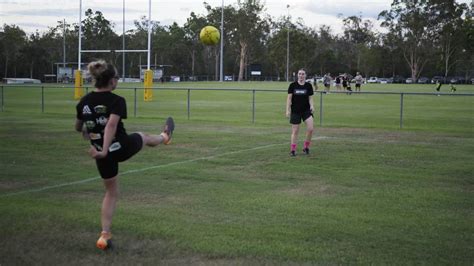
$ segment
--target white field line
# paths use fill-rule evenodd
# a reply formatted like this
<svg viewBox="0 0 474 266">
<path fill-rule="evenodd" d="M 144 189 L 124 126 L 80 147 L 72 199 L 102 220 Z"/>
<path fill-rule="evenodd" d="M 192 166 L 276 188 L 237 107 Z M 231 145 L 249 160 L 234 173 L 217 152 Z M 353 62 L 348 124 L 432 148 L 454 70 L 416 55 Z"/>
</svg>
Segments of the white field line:
<svg viewBox="0 0 474 266">
<path fill-rule="evenodd" d="M 183 164 L 190 163 L 198 161 L 214 159 L 214 158 L 246 152 L 271 148 L 276 146 L 289 145 L 289 143 L 283 143 L 279 144 L 271 144 L 252 148 L 235 151 L 209 156 L 203 157 L 187 160 L 169 163 L 167 164 L 159 165 L 126 171 L 118 174 L 121 176 L 144 171 L 155 169 L 168 167 Z M 41 192 L 47 190 L 68 186 L 86 183 L 102 178 L 99 176 L 89 178 L 72 182 L 65 183 L 37 188 L 24 190 L 0 195 L 0 197 L 10 196 L 30 193 L 37 192 Z M 330 138 L 325 136 L 313 137 L 312 140 L 318 140 Z"/>
</svg>

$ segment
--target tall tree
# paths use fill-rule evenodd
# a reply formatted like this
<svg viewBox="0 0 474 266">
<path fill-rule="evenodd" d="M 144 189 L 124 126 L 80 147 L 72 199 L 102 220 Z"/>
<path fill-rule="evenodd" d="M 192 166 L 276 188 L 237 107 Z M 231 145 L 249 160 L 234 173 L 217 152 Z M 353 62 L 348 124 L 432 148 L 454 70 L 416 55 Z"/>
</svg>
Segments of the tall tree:
<svg viewBox="0 0 474 266">
<path fill-rule="evenodd" d="M 16 69 L 19 62 L 17 62 L 20 50 L 26 45 L 27 37 L 25 32 L 16 25 L 10 25 L 4 24 L 2 37 L 3 49 L 2 48 L 5 66 L 4 73 L 4 77 L 6 78 L 9 76 L 8 67 L 12 62 L 14 70 L 13 74 L 16 78 Z"/>
<path fill-rule="evenodd" d="M 82 49 L 100 50 L 102 49 L 106 50 L 110 49 L 112 50 L 121 49 L 121 42 L 117 34 L 113 30 L 114 26 L 115 25 L 104 17 L 101 11 L 93 11 L 92 9 L 88 9 L 85 13 L 86 17 L 82 22 L 83 38 L 83 45 Z M 88 54 L 84 56 L 85 60 L 90 60 L 95 57 L 105 57 L 104 54 L 94 54 Z M 116 58 L 114 54 L 110 54 L 108 57 L 109 61 L 115 63 Z"/>
<path fill-rule="evenodd" d="M 411 76 L 415 81 L 419 76 L 428 60 L 430 55 L 429 51 L 433 50 L 432 47 L 432 41 L 434 34 L 434 30 L 430 20 L 429 5 L 428 0 L 394 0 L 391 5 L 391 9 L 382 11 L 379 15 L 379 19 L 383 18 L 384 20 L 381 25 L 388 28 L 392 33 L 400 36 L 401 44 L 403 51 L 403 55 L 411 70 Z"/>
<path fill-rule="evenodd" d="M 199 41 L 199 36 L 200 30 L 208 23 L 205 17 L 198 15 L 193 12 L 191 12 L 190 16 L 187 20 L 183 27 L 185 34 L 184 38 L 188 49 L 185 49 L 188 53 L 191 63 L 191 75 L 194 80 L 196 74 L 195 70 L 197 54 L 199 50 L 202 46 Z M 223 36 L 220 37 L 223 38 Z"/>
<path fill-rule="evenodd" d="M 464 18 L 468 9 L 467 4 L 459 4 L 452 0 L 430 0 L 428 6 L 429 17 L 434 28 L 435 32 L 438 37 L 434 39 L 435 43 L 441 48 L 441 57 L 443 61 L 445 79 L 447 77 L 450 70 L 456 63 L 457 61 L 453 59 L 457 53 L 459 53 L 462 49 L 463 42 L 461 41 L 465 35 L 464 21 L 463 16 Z"/>
<path fill-rule="evenodd" d="M 348 61 L 352 61 L 354 58 L 356 62 L 356 69 L 360 71 L 361 58 L 361 54 L 363 49 L 367 48 L 367 45 L 374 40 L 374 35 L 372 31 L 373 25 L 370 20 L 364 20 L 359 16 L 351 16 L 343 18 L 344 32 L 344 40 L 348 42 L 350 49 L 347 51 L 350 53 Z"/>
</svg>

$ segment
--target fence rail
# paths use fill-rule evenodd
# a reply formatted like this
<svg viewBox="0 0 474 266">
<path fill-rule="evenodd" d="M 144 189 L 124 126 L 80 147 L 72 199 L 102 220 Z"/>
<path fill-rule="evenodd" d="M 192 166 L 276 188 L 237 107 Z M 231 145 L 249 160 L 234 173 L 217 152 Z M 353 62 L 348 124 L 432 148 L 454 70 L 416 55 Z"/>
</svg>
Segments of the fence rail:
<svg viewBox="0 0 474 266">
<path fill-rule="evenodd" d="M 154 87 L 153 90 L 162 91 L 187 91 L 187 97 L 186 103 L 187 107 L 187 118 L 190 119 L 191 115 L 191 91 L 211 91 L 234 92 L 252 93 L 252 102 L 251 106 L 252 118 L 251 117 L 252 123 L 255 123 L 256 103 L 256 93 L 287 93 L 286 90 L 276 89 L 252 89 L 230 88 L 221 89 L 219 88 L 197 88 L 175 87 L 162 87 L 158 88 Z M 350 92 L 351 95 L 400 95 L 399 129 L 403 129 L 404 101 L 404 95 L 417 96 L 438 96 L 461 97 L 469 97 L 474 96 L 474 93 L 441 93 L 403 92 Z M 44 113 L 45 107 L 45 97 L 44 95 L 45 89 L 74 89 L 74 87 L 58 87 L 13 85 L 5 86 L 0 86 L 1 104 L 1 109 L 2 113 L 5 109 L 5 89 L 18 87 L 25 88 L 37 88 L 41 89 L 41 112 Z M 323 127 L 324 115 L 324 97 L 327 93 L 324 91 L 315 91 L 315 96 L 319 98 L 319 125 Z M 134 90 L 134 103 L 133 112 L 135 118 L 137 115 L 137 90 L 143 90 L 144 88 L 133 87 L 135 88 L 118 88 L 121 90 Z M 347 91 L 334 91 L 330 94 L 349 94 Z M 86 94 L 91 88 L 89 87 L 84 87 Z"/>
</svg>

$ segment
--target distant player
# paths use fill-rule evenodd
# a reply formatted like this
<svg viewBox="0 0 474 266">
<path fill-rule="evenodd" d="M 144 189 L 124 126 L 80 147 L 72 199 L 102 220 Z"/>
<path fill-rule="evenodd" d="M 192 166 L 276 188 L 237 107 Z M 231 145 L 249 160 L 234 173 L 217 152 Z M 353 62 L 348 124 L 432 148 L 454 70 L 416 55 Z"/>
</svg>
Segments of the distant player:
<svg viewBox="0 0 474 266">
<path fill-rule="evenodd" d="M 437 92 L 441 92 L 440 91 L 442 85 L 440 81 L 436 81 L 436 85 L 435 89 Z M 437 95 L 440 96 L 440 94 Z"/>
<path fill-rule="evenodd" d="M 348 78 L 346 73 L 344 73 L 342 77 L 342 85 L 345 92 L 347 89 L 347 80 Z"/>
<path fill-rule="evenodd" d="M 361 85 L 363 81 L 363 77 L 361 76 L 359 72 L 357 72 L 355 78 L 355 89 L 356 93 L 358 90 L 360 93 L 361 89 Z"/>
<path fill-rule="evenodd" d="M 117 87 L 119 76 L 118 78 L 116 67 L 101 60 L 88 64 L 88 70 L 94 80 L 95 90 L 84 96 L 76 106 L 76 118 L 75 129 L 89 139 L 91 144 L 89 151 L 90 156 L 95 159 L 98 170 L 103 180 L 106 192 L 102 202 L 101 217 L 102 231 L 96 244 L 98 248 L 105 250 L 111 246 L 111 225 L 118 195 L 118 173 L 119 163 L 127 160 L 140 151 L 144 145 L 153 147 L 163 143 L 166 144 L 170 143 L 174 127 L 174 123 L 171 117 L 167 119 L 163 132 L 158 135 L 148 135 L 140 132 L 127 134 L 122 121 L 127 118 L 126 102 L 124 98 L 111 92 Z"/>
<path fill-rule="evenodd" d="M 330 92 L 330 90 L 332 79 L 330 75 L 330 73 L 327 73 L 323 78 L 323 83 L 325 88 L 325 92 L 328 93 Z"/>
<path fill-rule="evenodd" d="M 351 85 L 351 81 L 349 77 L 346 76 L 346 87 L 347 85 L 346 89 L 349 95 L 351 95 L 352 91 Z"/>
<path fill-rule="evenodd" d="M 296 156 L 296 151 L 299 128 L 302 121 L 306 124 L 306 137 L 304 142 L 303 151 L 305 154 L 309 154 L 309 149 L 311 142 L 314 128 L 313 121 L 313 113 L 314 109 L 313 96 L 313 88 L 311 84 L 305 81 L 306 77 L 306 72 L 303 68 L 298 71 L 298 77 L 297 81 L 293 82 L 289 85 L 286 107 L 286 117 L 290 117 L 290 123 L 292 127 L 290 151 L 290 156 Z"/>
<path fill-rule="evenodd" d="M 342 90 L 342 89 L 341 85 L 342 81 L 341 75 L 338 75 L 335 79 L 335 83 L 336 91 L 338 91 Z"/>
<path fill-rule="evenodd" d="M 455 93 L 456 92 L 456 88 L 454 84 L 452 82 L 450 85 L 450 91 L 451 93 Z"/>
</svg>

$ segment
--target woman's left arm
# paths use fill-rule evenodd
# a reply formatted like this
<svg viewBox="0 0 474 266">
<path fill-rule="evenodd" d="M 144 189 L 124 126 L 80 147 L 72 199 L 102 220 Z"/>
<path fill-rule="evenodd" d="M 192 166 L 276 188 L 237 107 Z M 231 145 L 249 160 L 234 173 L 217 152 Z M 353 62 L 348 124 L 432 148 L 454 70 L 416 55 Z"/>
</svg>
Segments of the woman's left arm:
<svg viewBox="0 0 474 266">
<path fill-rule="evenodd" d="M 83 121 L 76 118 L 75 126 L 75 130 L 78 132 L 82 132 L 83 125 Z"/>
<path fill-rule="evenodd" d="M 315 112 L 314 111 L 314 105 L 313 96 L 311 96 L 313 95 L 309 96 L 309 101 L 311 113 Z"/>
</svg>

